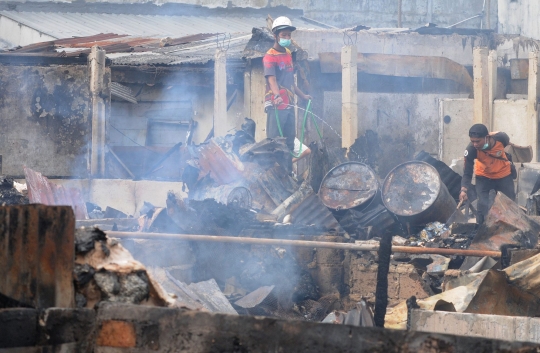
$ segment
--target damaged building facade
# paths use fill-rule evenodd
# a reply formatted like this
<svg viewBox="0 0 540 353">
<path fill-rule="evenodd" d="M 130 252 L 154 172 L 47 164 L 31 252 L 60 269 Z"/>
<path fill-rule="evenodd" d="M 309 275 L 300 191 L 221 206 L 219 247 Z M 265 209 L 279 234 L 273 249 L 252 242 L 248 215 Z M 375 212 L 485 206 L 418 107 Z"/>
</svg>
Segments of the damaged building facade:
<svg viewBox="0 0 540 353">
<path fill-rule="evenodd" d="M 397 352 L 490 351 L 534 352 L 540 343 L 537 277 L 539 223 L 538 110 L 538 38 L 533 25 L 515 29 L 519 11 L 534 11 L 536 5 L 501 1 L 455 2 L 428 0 L 414 4 L 405 0 L 383 6 L 376 1 L 327 5 L 317 0 L 293 5 L 246 1 L 169 4 L 134 3 L 129 6 L 109 3 L 23 3 L 0 5 L 0 38 L 7 48 L 0 53 L 1 136 L 0 225 L 0 333 L 0 348 L 8 352 L 82 351 L 86 352 L 207 351 L 380 351 Z M 516 156 L 518 203 L 498 192 L 483 225 L 474 224 L 475 203 L 458 206 L 463 151 L 469 141 L 466 131 L 474 123 L 483 123 L 492 131 L 506 131 L 514 144 L 530 152 Z M 296 102 L 297 131 L 312 154 L 296 163 L 293 175 L 284 168 L 290 155 L 282 138 L 266 139 L 265 82 L 262 59 L 274 41 L 269 26 L 278 15 L 288 15 L 298 28 L 292 35 L 297 85 L 314 100 Z"/>
</svg>

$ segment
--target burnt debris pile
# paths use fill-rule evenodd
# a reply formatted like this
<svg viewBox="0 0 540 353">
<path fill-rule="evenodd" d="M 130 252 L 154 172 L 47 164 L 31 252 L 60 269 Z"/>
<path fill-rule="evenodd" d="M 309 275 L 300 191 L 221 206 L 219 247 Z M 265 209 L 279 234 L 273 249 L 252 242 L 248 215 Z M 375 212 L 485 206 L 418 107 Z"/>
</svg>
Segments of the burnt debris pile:
<svg viewBox="0 0 540 353">
<path fill-rule="evenodd" d="M 74 271 L 75 298 L 76 306 L 81 307 L 93 308 L 101 302 L 124 303 L 163 306 L 170 306 L 172 299 L 154 282 L 150 279 L 147 271 L 143 264 L 135 260 L 132 256 L 117 240 L 108 238 L 105 233 L 96 228 L 78 228 L 75 233 L 75 251 L 76 255 Z"/>
<path fill-rule="evenodd" d="M 15 205 L 28 204 L 29 202 L 28 198 L 26 195 L 26 187 L 22 184 L 16 182 L 11 178 L 3 176 L 0 176 L 0 205 L 3 206 Z"/>
<path fill-rule="evenodd" d="M 322 141 L 310 144 L 311 153 L 292 174 L 287 170 L 291 157 L 283 139 L 266 139 L 256 143 L 253 137 L 253 124 L 248 120 L 243 129 L 231 135 L 211 138 L 199 145 L 188 145 L 178 149 L 178 172 L 185 188 L 182 192 L 166 191 L 160 207 L 148 202 L 138 206 L 136 215 L 129 215 L 110 205 L 96 205 L 85 201 L 80 190 L 55 185 L 39 173 L 25 168 L 30 202 L 71 205 L 79 227 L 75 235 L 74 300 L 78 307 L 93 308 L 104 302 L 177 307 L 236 315 L 260 315 L 288 319 L 367 326 L 408 327 L 414 308 L 456 311 L 505 313 L 501 307 L 482 306 L 480 310 L 474 300 L 492 300 L 491 288 L 506 283 L 507 298 L 518 292 L 518 301 L 531 303 L 526 312 L 536 314 L 535 295 L 527 289 L 521 267 L 503 276 L 499 270 L 512 267 L 536 255 L 540 226 L 531 205 L 528 216 L 522 208 L 502 194 L 493 195 L 492 205 L 482 226 L 475 223 L 475 201 L 459 206 L 456 200 L 462 178 L 443 163 L 421 151 L 414 160 L 398 165 L 383 178 L 377 173 L 377 156 L 368 146 L 378 138 L 371 132 L 357 141 L 347 154 L 344 149 L 326 147 Z M 14 193 L 13 182 L 6 178 L 1 187 Z M 509 304 L 512 315 L 523 313 Z"/>
</svg>

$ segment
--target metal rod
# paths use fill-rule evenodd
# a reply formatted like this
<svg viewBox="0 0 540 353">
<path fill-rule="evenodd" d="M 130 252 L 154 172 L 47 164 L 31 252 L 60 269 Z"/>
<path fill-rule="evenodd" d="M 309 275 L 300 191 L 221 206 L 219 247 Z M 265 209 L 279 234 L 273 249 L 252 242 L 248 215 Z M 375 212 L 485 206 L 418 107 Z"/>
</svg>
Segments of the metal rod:
<svg viewBox="0 0 540 353">
<path fill-rule="evenodd" d="M 178 240 L 185 241 L 216 242 L 259 245 L 288 246 L 298 247 L 319 248 L 359 251 L 379 251 L 379 245 L 361 245 L 349 243 L 324 242 L 316 241 L 293 240 L 239 237 L 183 234 L 132 232 L 106 231 L 106 234 L 111 237 L 124 238 L 141 239 Z M 501 257 L 501 252 L 497 251 L 474 250 L 439 248 L 407 247 L 408 246 L 392 246 L 392 253 L 428 254 L 469 256 L 484 257 L 484 256 L 497 257 Z"/>
<path fill-rule="evenodd" d="M 445 28 L 453 28 L 458 25 L 473 19 L 475 19 L 483 16 L 483 13 L 479 13 L 481 14 L 476 15 L 461 21 L 447 27 Z"/>
</svg>

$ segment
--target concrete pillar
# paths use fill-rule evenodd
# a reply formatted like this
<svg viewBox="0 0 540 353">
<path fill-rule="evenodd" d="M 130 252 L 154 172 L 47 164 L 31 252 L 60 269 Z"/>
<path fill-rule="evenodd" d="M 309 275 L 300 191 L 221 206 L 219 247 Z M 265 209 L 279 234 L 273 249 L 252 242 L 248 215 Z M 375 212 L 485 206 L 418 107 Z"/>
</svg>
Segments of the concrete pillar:
<svg viewBox="0 0 540 353">
<path fill-rule="evenodd" d="M 484 47 L 478 47 L 473 49 L 473 70 L 474 82 L 473 86 L 474 92 L 474 109 L 473 124 L 480 123 L 484 124 L 490 128 L 490 124 L 489 91 L 488 53 L 488 49 Z"/>
<path fill-rule="evenodd" d="M 342 148 L 349 148 L 355 141 L 359 134 L 358 103 L 357 80 L 357 49 L 356 44 L 352 46 L 346 46 L 342 48 L 341 58 L 342 72 Z M 364 134 L 365 130 L 359 133 Z"/>
<path fill-rule="evenodd" d="M 260 141 L 266 138 L 266 114 L 264 110 L 264 106 L 266 83 L 262 62 L 255 64 L 254 62 L 251 67 L 251 75 L 250 73 L 251 87 L 250 102 L 245 102 L 245 104 L 251 104 L 251 117 L 256 123 L 255 141 Z"/>
<path fill-rule="evenodd" d="M 540 95 L 539 59 L 539 54 L 536 50 L 535 52 L 530 52 L 529 57 L 529 70 L 528 87 L 527 126 L 525 127 L 527 130 L 527 141 L 531 144 L 533 152 L 533 162 L 538 160 L 538 99 Z"/>
<path fill-rule="evenodd" d="M 104 80 L 106 56 L 104 50 L 97 46 L 93 46 L 88 57 L 88 62 L 90 74 L 90 88 L 92 107 L 92 118 L 91 122 L 92 128 L 92 134 L 90 160 L 90 174 L 94 177 L 104 177 L 105 173 L 105 154 L 106 132 L 106 102 L 102 94 L 104 87 Z"/>
<path fill-rule="evenodd" d="M 226 136 L 228 128 L 227 121 L 227 85 L 226 62 L 226 51 L 218 49 L 217 48 L 215 56 L 214 85 L 214 136 Z"/>
<path fill-rule="evenodd" d="M 489 88 L 489 119 L 490 123 L 488 126 L 489 129 L 493 129 L 494 125 L 494 112 L 493 114 L 494 101 L 497 95 L 497 54 L 496 50 L 490 50 L 488 57 L 488 66 Z"/>
</svg>

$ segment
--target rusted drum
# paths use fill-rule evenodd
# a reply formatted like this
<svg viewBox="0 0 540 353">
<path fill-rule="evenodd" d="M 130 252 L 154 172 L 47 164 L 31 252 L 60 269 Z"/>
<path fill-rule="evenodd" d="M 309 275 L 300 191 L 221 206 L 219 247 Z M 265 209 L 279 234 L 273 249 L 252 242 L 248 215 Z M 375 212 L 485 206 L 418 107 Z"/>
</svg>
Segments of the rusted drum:
<svg viewBox="0 0 540 353">
<path fill-rule="evenodd" d="M 370 167 L 365 164 L 357 162 L 348 162 L 339 165 L 330 170 L 324 178 L 321 184 L 319 195 L 324 205 L 331 209 L 338 210 L 350 209 L 364 205 L 366 205 L 373 199 L 377 192 L 379 187 L 379 183 L 375 173 Z"/>
<path fill-rule="evenodd" d="M 196 188 L 190 192 L 189 198 L 193 200 L 202 201 L 206 199 L 213 199 L 217 202 L 226 205 L 235 205 L 241 208 L 248 209 L 252 207 L 252 195 L 248 187 L 236 184 L 229 184 L 216 186 L 202 187 Z"/>
<path fill-rule="evenodd" d="M 427 163 L 418 161 L 411 161 L 399 165 L 390 172 L 384 181 L 382 188 L 382 197 L 384 205 L 388 210 L 396 215 L 403 221 L 413 224 L 422 224 L 435 221 L 444 222 L 449 218 L 456 209 L 456 202 L 451 196 L 435 168 Z"/>
</svg>

